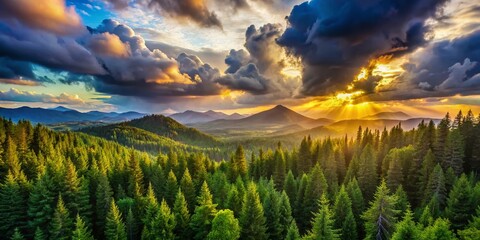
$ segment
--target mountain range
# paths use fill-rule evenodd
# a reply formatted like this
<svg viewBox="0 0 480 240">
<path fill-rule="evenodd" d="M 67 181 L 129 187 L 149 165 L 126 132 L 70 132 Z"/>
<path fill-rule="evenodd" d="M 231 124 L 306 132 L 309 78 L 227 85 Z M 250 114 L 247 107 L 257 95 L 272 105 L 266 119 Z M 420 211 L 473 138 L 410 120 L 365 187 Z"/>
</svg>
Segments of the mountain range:
<svg viewBox="0 0 480 240">
<path fill-rule="evenodd" d="M 204 112 L 200 112 L 189 110 L 186 111 L 181 113 L 176 113 L 169 116 L 170 117 L 175 120 L 183 124 L 203 123 L 221 119 L 232 120 L 244 118 L 245 116 L 242 115 L 237 113 L 234 113 L 230 115 L 220 112 L 218 112 L 211 110 Z"/>
<path fill-rule="evenodd" d="M 73 122 L 117 122 L 126 121 L 145 116 L 145 114 L 136 112 L 126 112 L 122 113 L 112 112 L 102 112 L 98 111 L 82 112 L 60 106 L 55 108 L 48 109 L 40 108 L 32 108 L 24 106 L 26 107 L 14 108 L 13 109 L 7 108 L 0 108 L 0 116 L 15 121 L 24 120 L 28 120 L 33 123 L 54 124 L 58 123 Z"/>
</svg>

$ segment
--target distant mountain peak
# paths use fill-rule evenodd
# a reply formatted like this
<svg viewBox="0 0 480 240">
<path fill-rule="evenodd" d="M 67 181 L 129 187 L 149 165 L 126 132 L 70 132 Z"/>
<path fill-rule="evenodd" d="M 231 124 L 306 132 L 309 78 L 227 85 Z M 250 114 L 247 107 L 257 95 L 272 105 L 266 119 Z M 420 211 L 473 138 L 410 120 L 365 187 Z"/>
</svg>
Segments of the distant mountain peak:
<svg viewBox="0 0 480 240">
<path fill-rule="evenodd" d="M 64 112 L 67 111 L 71 111 L 74 109 L 67 108 L 62 106 L 58 106 L 54 108 L 51 108 L 51 110 L 60 111 Z"/>
<path fill-rule="evenodd" d="M 276 105 L 273 109 L 282 110 L 292 110 L 290 109 L 289 108 L 279 104 L 280 105 Z"/>
</svg>

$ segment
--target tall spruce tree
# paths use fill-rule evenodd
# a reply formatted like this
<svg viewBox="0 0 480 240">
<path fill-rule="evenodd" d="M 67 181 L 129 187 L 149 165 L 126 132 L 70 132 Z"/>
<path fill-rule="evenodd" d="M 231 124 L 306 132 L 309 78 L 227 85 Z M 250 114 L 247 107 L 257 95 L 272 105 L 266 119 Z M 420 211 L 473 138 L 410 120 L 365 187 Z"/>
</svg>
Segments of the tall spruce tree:
<svg viewBox="0 0 480 240">
<path fill-rule="evenodd" d="M 72 240 L 93 240 L 93 237 L 90 230 L 88 228 L 85 223 L 79 215 L 77 215 L 75 223 L 75 227 L 72 233 Z"/>
<path fill-rule="evenodd" d="M 200 193 L 197 199 L 197 205 L 195 209 L 194 213 L 191 218 L 190 225 L 191 228 L 195 234 L 194 239 L 200 240 L 201 239 L 205 239 L 210 231 L 213 218 L 214 218 L 216 213 L 217 213 L 216 204 L 213 204 L 212 196 L 208 187 L 207 182 L 204 182 L 200 190 Z"/>
<path fill-rule="evenodd" d="M 53 239 L 65 240 L 68 239 L 72 231 L 73 223 L 68 210 L 65 205 L 61 195 L 59 195 L 57 204 L 56 209 L 55 209 L 53 218 L 50 225 L 50 238 Z"/>
<path fill-rule="evenodd" d="M 266 221 L 264 214 L 264 210 L 262 205 L 260 199 L 257 189 L 254 183 L 249 183 L 246 194 L 244 200 L 243 208 L 240 219 L 241 229 L 242 227 L 241 238 L 243 239 L 260 240 L 264 240 L 268 238 L 267 232 Z"/>
<path fill-rule="evenodd" d="M 334 221 L 332 218 L 332 214 L 329 208 L 329 204 L 325 194 L 323 194 L 320 201 L 320 206 L 319 211 L 315 214 L 314 219 L 312 224 L 312 228 L 306 239 L 319 240 L 319 239 L 326 240 L 333 240 L 340 239 L 338 234 L 338 230 L 334 228 Z"/>
<path fill-rule="evenodd" d="M 179 190 L 177 193 L 175 200 L 173 211 L 175 216 L 176 225 L 174 231 L 176 236 L 181 239 L 190 239 L 191 237 L 191 233 L 189 225 L 190 221 L 190 215 L 187 202 L 182 192 Z"/>
<path fill-rule="evenodd" d="M 366 239 L 374 239 L 378 240 L 383 239 L 389 239 L 395 228 L 396 220 L 396 216 L 398 212 L 395 208 L 397 201 L 396 195 L 390 195 L 389 191 L 384 180 L 378 187 L 370 206 L 361 217 L 365 220 L 365 225 Z"/>
<path fill-rule="evenodd" d="M 127 236 L 125 226 L 122 220 L 121 212 L 119 210 L 114 200 L 112 199 L 110 204 L 110 208 L 107 214 L 105 224 L 105 238 L 110 240 L 126 240 Z"/>
<path fill-rule="evenodd" d="M 341 239 L 348 240 L 357 239 L 358 235 L 357 234 L 357 228 L 355 219 L 353 214 L 351 201 L 346 191 L 344 186 L 342 185 L 336 197 L 333 209 L 334 222 L 333 227 L 340 230 L 341 235 Z"/>
</svg>

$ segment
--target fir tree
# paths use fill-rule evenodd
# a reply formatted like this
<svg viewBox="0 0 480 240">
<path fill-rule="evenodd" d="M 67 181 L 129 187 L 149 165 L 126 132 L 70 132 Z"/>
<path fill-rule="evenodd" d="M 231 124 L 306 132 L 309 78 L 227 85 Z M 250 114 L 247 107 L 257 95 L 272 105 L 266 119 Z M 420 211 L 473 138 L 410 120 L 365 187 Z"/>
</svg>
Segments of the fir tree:
<svg viewBox="0 0 480 240">
<path fill-rule="evenodd" d="M 58 199 L 57 206 L 54 212 L 54 215 L 52 221 L 50 225 L 50 237 L 53 239 L 57 239 L 61 240 L 65 239 L 69 239 L 69 235 L 71 234 L 72 230 L 73 223 L 72 220 L 69 215 L 68 209 L 66 208 L 61 195 L 60 195 Z"/>
<path fill-rule="evenodd" d="M 377 162 L 376 162 L 374 150 L 372 146 L 368 144 L 363 150 L 360 156 L 359 160 L 358 181 L 359 185 L 362 189 L 362 192 L 366 200 L 371 199 L 375 191 L 375 188 L 377 184 Z"/>
<path fill-rule="evenodd" d="M 185 198 L 182 192 L 179 190 L 176 196 L 173 212 L 174 212 L 176 224 L 174 232 L 175 232 L 176 236 L 180 238 L 181 239 L 187 239 L 191 238 L 190 229 L 189 230 L 190 214 L 188 208 L 188 206 Z"/>
<path fill-rule="evenodd" d="M 9 239 L 14 240 L 24 240 L 24 237 L 18 228 L 16 228 L 15 227 L 14 232 L 11 238 Z"/>
<path fill-rule="evenodd" d="M 114 200 L 112 199 L 110 204 L 110 208 L 108 213 L 107 213 L 105 225 L 105 238 L 111 240 L 126 240 L 127 238 L 125 227 L 124 223 L 123 223 L 121 214 Z"/>
<path fill-rule="evenodd" d="M 284 189 L 289 198 L 290 202 L 290 203 L 294 204 L 296 200 L 297 191 L 298 191 L 297 187 L 297 183 L 293 174 L 291 170 L 289 171 L 288 172 L 287 177 L 286 177 L 284 185 Z"/>
<path fill-rule="evenodd" d="M 85 223 L 79 215 L 77 215 L 75 224 L 75 228 L 73 231 L 72 236 L 72 240 L 93 240 L 93 238 L 91 234 L 91 232 L 88 228 Z"/>
<path fill-rule="evenodd" d="M 5 183 L 0 186 L 0 232 L 7 236 L 11 236 L 15 228 L 21 231 L 26 229 L 27 225 L 27 210 L 25 206 L 27 205 L 27 199 L 21 188 L 20 184 L 16 180 L 11 172 L 9 172 L 6 177 Z"/>
<path fill-rule="evenodd" d="M 378 187 L 373 200 L 370 205 L 370 208 L 361 216 L 365 221 L 365 225 L 366 239 L 389 239 L 395 227 L 397 210 L 395 208 L 397 201 L 396 196 L 390 195 L 387 187 L 385 181 L 382 181 Z"/>
<path fill-rule="evenodd" d="M 276 193 L 277 192 L 268 192 L 264 199 L 263 204 L 264 213 L 266 220 L 267 232 L 269 233 L 269 237 L 272 239 L 281 239 L 282 230 L 280 220 L 281 217 L 280 212 L 280 200 Z"/>
<path fill-rule="evenodd" d="M 334 221 L 333 228 L 341 230 L 341 239 L 350 240 L 357 239 L 357 229 L 356 222 L 352 210 L 352 206 L 350 198 L 349 198 L 344 186 L 342 186 L 337 194 L 333 210 L 334 217 Z"/>
<path fill-rule="evenodd" d="M 234 212 L 235 217 L 239 217 L 241 212 L 243 201 L 243 199 L 238 191 L 236 186 L 234 184 L 230 189 L 228 194 L 227 197 L 225 206 Z"/>
<path fill-rule="evenodd" d="M 320 207 L 319 211 L 315 214 L 314 219 L 312 224 L 313 226 L 311 231 L 305 239 L 331 240 L 340 239 L 338 235 L 338 230 L 334 228 L 334 223 L 331 212 L 329 208 L 328 200 L 326 198 L 325 193 L 321 198 L 320 203 Z"/>
<path fill-rule="evenodd" d="M 186 168 L 180 183 L 181 190 L 183 193 L 188 204 L 189 210 L 191 212 L 194 208 L 195 204 L 195 196 L 196 198 L 195 192 L 195 188 L 190 174 L 188 168 Z"/>
<path fill-rule="evenodd" d="M 456 239 L 455 235 L 450 229 L 450 224 L 448 220 L 440 218 L 438 218 L 435 222 L 433 226 L 430 226 L 426 227 L 422 233 L 422 240 L 428 240 L 432 239 L 441 240 L 454 240 Z"/>
<path fill-rule="evenodd" d="M 288 229 L 287 236 L 286 234 L 285 240 L 300 240 L 301 238 L 299 231 L 295 222 L 296 221 L 292 221 L 289 226 Z"/>
<path fill-rule="evenodd" d="M 472 212 L 474 212 L 475 208 L 473 204 L 472 193 L 472 188 L 468 179 L 464 173 L 455 183 L 451 191 L 447 200 L 447 206 L 445 210 L 445 214 L 452 223 L 452 228 L 456 230 L 463 228 L 468 222 L 471 217 Z"/>
<path fill-rule="evenodd" d="M 243 209 L 241 215 L 240 220 L 242 231 L 241 235 L 242 239 L 261 240 L 267 239 L 267 235 L 266 220 L 264 214 L 264 210 L 261 204 L 259 195 L 256 187 L 254 183 L 250 183 L 248 186 L 245 198 L 244 199 Z"/>
<path fill-rule="evenodd" d="M 205 239 L 209 232 L 210 232 L 211 228 L 212 221 L 217 211 L 216 208 L 216 204 L 213 204 L 212 196 L 206 182 L 204 182 L 201 188 L 200 193 L 197 199 L 197 205 L 195 209 L 194 213 L 191 218 L 190 225 L 191 228 L 195 234 L 194 239 L 200 240 L 201 239 Z"/>
<path fill-rule="evenodd" d="M 177 179 L 173 171 L 171 170 L 170 169 L 167 180 L 165 188 L 165 198 L 167 202 L 172 207 L 175 200 L 176 193 L 178 192 L 178 188 Z"/>
<path fill-rule="evenodd" d="M 404 217 L 402 221 L 401 221 L 397 224 L 396 229 L 391 239 L 394 240 L 415 239 L 420 239 L 421 235 L 421 228 L 415 223 L 413 219 L 413 215 L 411 211 L 407 210 Z"/>
</svg>

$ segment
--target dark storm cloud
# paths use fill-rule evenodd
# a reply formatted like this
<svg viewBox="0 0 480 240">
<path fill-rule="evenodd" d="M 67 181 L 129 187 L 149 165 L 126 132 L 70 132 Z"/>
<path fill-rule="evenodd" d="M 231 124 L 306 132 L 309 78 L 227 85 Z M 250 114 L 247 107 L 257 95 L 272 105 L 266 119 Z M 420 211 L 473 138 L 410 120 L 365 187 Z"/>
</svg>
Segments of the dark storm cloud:
<svg viewBox="0 0 480 240">
<path fill-rule="evenodd" d="M 268 88 L 269 80 L 259 73 L 259 71 L 255 64 L 251 63 L 238 69 L 235 73 L 226 75 L 222 77 L 217 80 L 220 84 L 227 86 L 231 89 L 236 90 L 240 90 L 248 92 L 254 94 L 263 94 L 267 92 Z"/>
<path fill-rule="evenodd" d="M 435 16 L 445 1 L 441 0 L 408 1 L 402 0 L 378 0 L 368 1 L 346 0 L 313 0 L 294 7 L 288 19 L 289 26 L 278 40 L 279 44 L 286 47 L 291 53 L 302 58 L 304 64 L 303 85 L 303 94 L 308 95 L 322 95 L 343 89 L 353 80 L 355 75 L 359 73 L 359 68 L 366 65 L 370 59 L 386 54 L 398 55 L 410 51 L 426 43 L 425 35 L 428 30 L 424 25 L 425 19 Z"/>
<path fill-rule="evenodd" d="M 215 13 L 215 12 L 209 10 L 207 5 L 207 1 L 203 0 L 135 0 L 131 1 L 123 0 L 106 0 L 113 5 L 115 9 L 123 9 L 127 7 L 129 3 L 134 4 L 138 4 L 143 7 L 152 10 L 157 11 L 160 15 L 167 16 L 175 18 L 185 19 L 194 22 L 199 25 L 205 27 L 217 27 L 222 28 L 222 24 Z"/>
<path fill-rule="evenodd" d="M 101 74 L 105 72 L 94 56 L 73 38 L 57 36 L 51 33 L 43 31 L 30 29 L 18 24 L 5 24 L 0 21 L 0 55 L 7 56 L 12 59 L 23 61 L 30 61 L 53 69 L 69 71 L 78 73 Z"/>
<path fill-rule="evenodd" d="M 281 26 L 277 24 L 266 24 L 257 29 L 253 24 L 247 28 L 245 35 L 245 47 L 247 51 L 242 49 L 238 50 L 231 50 L 225 59 L 225 62 L 228 66 L 224 76 L 220 77 L 217 82 L 231 89 L 244 91 L 256 95 L 265 95 L 274 92 L 282 92 L 274 96 L 280 96 L 285 98 L 287 94 L 290 98 L 295 88 L 288 78 L 284 77 L 280 73 L 284 66 L 285 57 L 283 49 L 275 42 L 282 32 Z"/>
<path fill-rule="evenodd" d="M 16 61 L 6 58 L 1 57 L 3 58 L 0 58 L 0 78 L 7 79 L 29 79 L 31 80 L 36 78 L 36 77 L 33 71 L 32 65 L 28 62 Z"/>
<path fill-rule="evenodd" d="M 251 61 L 249 53 L 242 49 L 236 50 L 232 49 L 229 53 L 225 59 L 225 64 L 229 65 L 225 72 L 225 73 L 229 74 L 228 73 L 232 74 L 236 72 L 243 66 L 247 64 Z"/>
</svg>

